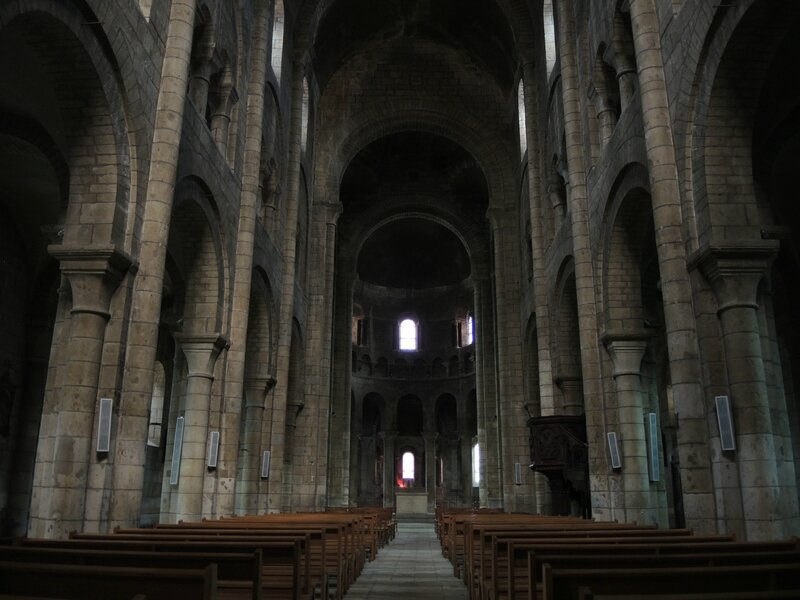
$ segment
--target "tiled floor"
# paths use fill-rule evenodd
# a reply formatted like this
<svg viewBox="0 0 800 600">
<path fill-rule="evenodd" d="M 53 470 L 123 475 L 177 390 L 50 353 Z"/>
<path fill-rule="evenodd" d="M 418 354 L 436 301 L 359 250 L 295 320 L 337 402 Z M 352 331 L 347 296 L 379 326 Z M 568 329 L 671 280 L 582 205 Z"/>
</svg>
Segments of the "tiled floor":
<svg viewBox="0 0 800 600">
<path fill-rule="evenodd" d="M 345 596 L 345 600 L 378 600 L 400 598 L 407 600 L 466 600 L 469 595 L 466 586 L 452 574 L 452 565 L 443 557 L 432 523 L 399 522 L 396 538 L 390 544 L 379 551 L 376 560 L 367 564 L 359 577 Z"/>
</svg>

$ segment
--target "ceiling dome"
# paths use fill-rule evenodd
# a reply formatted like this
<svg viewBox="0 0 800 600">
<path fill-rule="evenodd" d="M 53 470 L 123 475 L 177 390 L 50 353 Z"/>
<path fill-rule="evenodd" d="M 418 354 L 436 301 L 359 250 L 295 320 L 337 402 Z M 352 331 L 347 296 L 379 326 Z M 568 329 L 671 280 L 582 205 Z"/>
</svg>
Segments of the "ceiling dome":
<svg viewBox="0 0 800 600">
<path fill-rule="evenodd" d="M 421 289 L 458 284 L 470 276 L 470 260 L 465 248 L 459 238 L 444 226 L 428 219 L 411 217 L 393 221 L 377 229 L 364 243 L 358 258 L 357 271 L 361 281 L 391 288 L 412 289 Z"/>
</svg>

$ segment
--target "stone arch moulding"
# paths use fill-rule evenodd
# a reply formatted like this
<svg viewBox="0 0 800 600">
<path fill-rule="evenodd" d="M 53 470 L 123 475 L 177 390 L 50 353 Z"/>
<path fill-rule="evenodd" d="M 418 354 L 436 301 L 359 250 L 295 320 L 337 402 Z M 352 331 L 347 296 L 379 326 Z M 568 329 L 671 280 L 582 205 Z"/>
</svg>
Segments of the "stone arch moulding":
<svg viewBox="0 0 800 600">
<path fill-rule="evenodd" d="M 84 69 L 76 68 L 76 77 L 81 76 L 83 85 L 72 85 L 54 101 L 62 109 L 66 100 L 75 103 L 75 99 L 64 98 L 63 94 L 79 94 L 76 89 L 85 90 L 87 85 L 96 86 L 95 92 L 102 102 L 102 121 L 90 135 L 109 135 L 113 140 L 113 160 L 106 165 L 109 170 L 101 173 L 87 169 L 78 174 L 84 187 L 96 186 L 96 190 L 87 196 L 105 198 L 93 202 L 114 203 L 111 222 L 100 224 L 109 227 L 108 233 L 99 234 L 99 238 L 105 237 L 108 243 L 124 246 L 127 231 L 133 224 L 135 211 L 128 211 L 131 193 L 132 154 L 130 144 L 136 127 L 130 127 L 128 110 L 134 106 L 126 94 L 120 66 L 116 56 L 117 50 L 113 48 L 102 27 L 87 27 L 86 23 L 102 23 L 89 6 L 81 1 L 72 7 L 67 3 L 50 0 L 40 0 L 34 4 L 15 0 L 0 6 L 0 37 L 11 26 L 19 25 L 23 29 L 27 28 L 24 19 L 38 19 L 55 26 L 53 32 L 62 36 L 67 48 L 71 46 L 79 51 L 79 59 L 87 61 Z M 65 243 L 69 243 L 69 231 L 66 231 Z M 77 190 L 73 197 L 84 194 Z M 113 175 L 113 181 L 108 181 L 109 175 Z M 69 139 L 68 144 L 79 142 Z M 122 48 L 123 54 L 127 55 L 127 50 Z"/>
<path fill-rule="evenodd" d="M 650 195 L 649 177 L 646 167 L 639 162 L 626 164 L 619 172 L 610 190 L 604 209 L 601 231 L 602 239 L 599 245 L 598 262 L 600 266 L 601 277 L 600 312 L 607 313 L 608 309 L 608 270 L 614 236 L 620 219 L 623 206 L 632 193 L 640 193 Z M 652 217 L 649 222 L 652 230 Z M 648 232 L 643 231 L 642 235 L 646 236 Z"/>
<path fill-rule="evenodd" d="M 226 314 L 223 308 L 229 299 L 228 278 L 229 265 L 225 242 L 225 235 L 218 208 L 213 194 L 205 182 L 197 176 L 191 175 L 180 180 L 176 186 L 173 216 L 184 206 L 188 203 L 194 203 L 203 214 L 210 233 L 210 237 L 217 263 L 217 272 L 215 276 L 217 289 L 217 307 L 213 331 L 220 332 L 224 331 Z M 170 222 L 170 238 L 173 233 L 173 224 Z"/>
<path fill-rule="evenodd" d="M 512 184 L 505 172 L 505 166 L 517 161 L 516 144 L 496 146 L 464 122 L 447 115 L 434 111 L 415 110 L 398 112 L 389 117 L 363 115 L 354 119 L 355 125 L 346 136 L 328 140 L 328 136 L 333 137 L 333 132 L 317 131 L 317 156 L 329 156 L 329 161 L 315 161 L 315 198 L 329 198 L 340 189 L 341 183 L 348 166 L 361 150 L 374 141 L 391 134 L 412 131 L 428 133 L 446 138 L 464 148 L 475 160 L 482 171 L 487 183 L 489 206 L 493 205 L 493 199 L 504 199 L 507 195 L 509 201 L 513 199 L 513 195 L 506 194 L 506 186 Z"/>
</svg>

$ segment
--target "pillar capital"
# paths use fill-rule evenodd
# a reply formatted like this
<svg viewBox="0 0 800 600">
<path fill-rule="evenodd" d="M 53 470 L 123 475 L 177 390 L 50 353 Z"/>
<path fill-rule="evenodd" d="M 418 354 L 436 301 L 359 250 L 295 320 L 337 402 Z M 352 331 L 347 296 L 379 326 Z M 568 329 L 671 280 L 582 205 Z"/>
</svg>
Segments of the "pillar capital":
<svg viewBox="0 0 800 600">
<path fill-rule="evenodd" d="M 98 315 L 107 320 L 109 316 L 109 310 L 111 299 L 119 284 L 133 263 L 129 256 L 112 246 L 100 246 L 50 245 L 47 252 L 59 261 L 61 271 L 70 284 L 73 305 L 71 313 L 89 313 Z"/>
<path fill-rule="evenodd" d="M 641 364 L 648 342 L 649 337 L 646 333 L 623 332 L 606 332 L 601 336 L 601 340 L 608 352 L 612 360 L 614 369 L 612 374 L 615 378 L 622 375 L 641 375 Z"/>
<path fill-rule="evenodd" d="M 202 377 L 213 380 L 213 373 L 215 362 L 221 351 L 229 347 L 229 341 L 219 333 L 205 334 L 193 334 L 177 333 L 175 338 L 186 358 L 190 377 Z"/>
<path fill-rule="evenodd" d="M 268 374 L 260 377 L 246 377 L 244 382 L 245 388 L 267 391 L 271 390 L 277 382 L 277 381 L 273 375 Z"/>
<path fill-rule="evenodd" d="M 431 443 L 432 443 L 436 440 L 437 432 L 435 431 L 423 431 L 422 433 L 422 437 L 426 444 Z"/>
<path fill-rule="evenodd" d="M 318 202 L 314 205 L 316 210 L 326 224 L 333 225 L 337 223 L 339 217 L 343 211 L 343 206 L 341 202 Z"/>
<path fill-rule="evenodd" d="M 736 307 L 758 308 L 757 297 L 759 284 L 768 271 L 779 250 L 779 240 L 743 240 L 712 244 L 700 249 L 690 257 L 688 263 L 689 269 L 698 269 L 705 277 L 713 288 L 719 306 L 718 313 Z"/>
</svg>

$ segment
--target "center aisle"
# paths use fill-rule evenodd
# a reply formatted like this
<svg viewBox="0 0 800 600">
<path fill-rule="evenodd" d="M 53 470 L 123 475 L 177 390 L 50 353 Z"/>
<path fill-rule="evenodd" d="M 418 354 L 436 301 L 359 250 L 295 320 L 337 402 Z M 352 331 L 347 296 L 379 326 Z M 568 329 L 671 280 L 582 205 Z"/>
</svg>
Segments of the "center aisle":
<svg viewBox="0 0 800 600">
<path fill-rule="evenodd" d="M 466 586 L 454 576 L 452 566 L 441 554 L 441 548 L 435 534 L 433 523 L 398 522 L 396 538 L 390 544 L 379 551 L 376 559 L 366 565 L 361 574 L 345 595 L 344 600 L 378 600 L 390 598 L 398 598 L 418 600 L 467 600 L 469 596 Z"/>
</svg>

